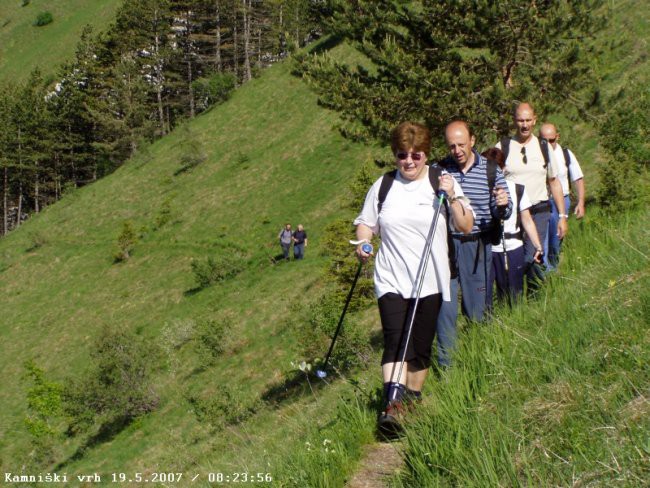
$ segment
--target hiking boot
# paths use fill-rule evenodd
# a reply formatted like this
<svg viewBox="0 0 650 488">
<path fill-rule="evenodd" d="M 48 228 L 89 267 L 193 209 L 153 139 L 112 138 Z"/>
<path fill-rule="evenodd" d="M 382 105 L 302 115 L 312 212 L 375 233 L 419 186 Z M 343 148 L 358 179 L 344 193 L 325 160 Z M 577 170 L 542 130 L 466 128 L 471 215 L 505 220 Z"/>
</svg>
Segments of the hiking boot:
<svg viewBox="0 0 650 488">
<path fill-rule="evenodd" d="M 402 428 L 401 421 L 405 412 L 405 408 L 401 401 L 391 401 L 380 415 L 378 419 L 378 429 L 381 434 L 390 439 L 398 437 L 402 432 Z"/>
</svg>

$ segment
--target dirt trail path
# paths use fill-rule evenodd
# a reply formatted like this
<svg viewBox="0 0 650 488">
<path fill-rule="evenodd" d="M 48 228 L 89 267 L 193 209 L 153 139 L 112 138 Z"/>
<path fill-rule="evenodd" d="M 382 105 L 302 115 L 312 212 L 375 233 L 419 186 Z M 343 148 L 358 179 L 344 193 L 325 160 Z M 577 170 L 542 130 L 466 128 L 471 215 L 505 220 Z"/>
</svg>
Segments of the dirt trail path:
<svg viewBox="0 0 650 488">
<path fill-rule="evenodd" d="M 387 481 L 393 475 L 402 467 L 403 462 L 400 453 L 401 447 L 401 443 L 397 442 L 391 443 L 378 443 L 367 446 L 366 452 L 358 467 L 357 471 L 346 485 L 347 488 L 383 488 L 388 486 Z"/>
</svg>

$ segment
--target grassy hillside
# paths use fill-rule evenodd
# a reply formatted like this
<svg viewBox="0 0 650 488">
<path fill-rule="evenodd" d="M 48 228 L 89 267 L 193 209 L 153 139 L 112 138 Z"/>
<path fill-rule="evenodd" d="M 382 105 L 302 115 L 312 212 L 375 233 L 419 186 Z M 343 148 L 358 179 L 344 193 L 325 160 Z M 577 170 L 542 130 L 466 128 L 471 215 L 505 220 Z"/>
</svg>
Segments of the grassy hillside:
<svg viewBox="0 0 650 488">
<path fill-rule="evenodd" d="M 106 484 L 112 473 L 184 472 L 185 479 L 199 473 L 195 486 L 208 486 L 208 473 L 270 473 L 276 486 L 341 486 L 373 436 L 378 381 L 377 358 L 343 382 L 333 374 L 328 386 L 301 378 L 302 394 L 278 403 L 274 387 L 292 376 L 304 346 L 298 329 L 308 323 L 325 288 L 321 269 L 329 262 L 322 235 L 328 223 L 351 212 L 342 208 L 350 182 L 363 164 L 386 153 L 344 140 L 332 128 L 338 118 L 318 106 L 315 97 L 284 62 L 236 92 L 229 102 L 182 126 L 143 151 L 114 174 L 94 184 L 71 193 L 0 241 L 0 366 L 4 374 L 0 400 L 0 466 L 7 472 L 28 474 L 49 469 L 75 474 L 101 473 Z M 427 383 L 428 397 L 404 444 L 407 466 L 395 485 L 566 485 L 576 482 L 630 486 L 648 477 L 649 312 L 647 295 L 650 217 L 645 209 L 625 216 L 601 212 L 592 206 L 584 223 L 572 222 L 562 272 L 536 301 L 512 311 L 500 311 L 493 325 L 463 330 L 457 369 Z M 152 360 L 159 408 L 122 429 L 93 437 L 61 438 L 48 464 L 34 465 L 34 444 L 26 426 L 28 383 L 23 362 L 33 359 L 51 381 L 63 382 L 88 370 L 96 338 L 107 325 L 130 330 L 159 350 Z M 647 41 L 647 20 L 637 15 L 639 2 L 612 2 L 616 21 L 600 42 L 611 48 L 603 59 L 616 60 L 640 77 L 649 74 L 641 45 Z M 590 120 L 570 125 L 562 133 L 579 155 L 591 190 L 596 183 L 597 141 Z M 285 221 L 305 224 L 310 243 L 304 262 L 276 263 L 277 233 Z M 238 275 L 199 291 L 190 263 L 210 257 L 242 267 Z M 225 352 L 208 364 L 193 340 L 208 318 L 226 325 Z M 139 235 L 130 258 L 114 263 L 118 236 L 129 221 Z M 628 81 L 603 61 L 604 88 L 612 94 Z M 377 309 L 371 307 L 356 314 L 357 323 L 376 331 Z M 613 40 L 625 22 L 626 34 Z M 62 429 L 64 421 L 58 416 L 54 428 Z"/>
<path fill-rule="evenodd" d="M 173 461 L 177 469 L 210 461 L 237 469 L 243 460 L 262 470 L 266 453 L 276 453 L 287 432 L 271 428 L 287 414 L 265 410 L 251 422 L 266 426 L 260 432 L 268 441 L 251 446 L 243 429 L 233 439 L 218 431 L 214 439 L 190 412 L 188 393 L 222 395 L 221 385 L 242 385 L 241 403 L 250 403 L 291 369 L 290 362 L 298 358 L 293 327 L 306 317 L 306 300 L 318 289 L 324 257 L 319 256 L 321 231 L 339 209 L 338 198 L 361 163 L 370 157 L 371 148 L 350 144 L 332 129 L 336 117 L 318 107 L 314 96 L 302 82 L 289 74 L 289 64 L 275 66 L 237 92 L 228 103 L 175 131 L 169 138 L 157 142 L 110 177 L 68 195 L 0 242 L 3 312 L 0 327 L 3 338 L 0 355 L 7 386 L 1 391 L 3 438 L 0 448 L 3 467 L 10 469 L 30 451 L 23 423 L 26 405 L 22 363 L 31 357 L 56 380 L 85 369 L 93 342 L 104 325 L 120 325 L 138 333 L 167 351 L 183 327 L 192 327 L 205 317 L 225 318 L 229 324 L 227 340 L 231 350 L 215 366 L 204 370 L 195 352 L 185 349 L 166 355 L 156 379 L 162 407 L 132 430 L 94 449 L 67 469 L 114 470 L 126 469 L 141 470 Z M 222 284 L 198 292 L 190 262 L 220 256 L 228 259 L 233 249 L 244 256 L 246 270 Z M 304 224 L 311 238 L 305 262 L 273 264 L 271 258 L 279 253 L 276 235 L 285 221 Z M 124 222 L 131 221 L 141 236 L 128 262 L 114 264 L 118 236 Z M 305 430 L 310 413 L 291 414 L 296 431 Z M 179 172 L 188 154 L 203 161 L 191 171 Z M 66 441 L 62 460 L 76 451 L 77 441 Z M 240 443 L 255 454 L 244 457 L 232 445 Z M 174 458 L 178 444 L 187 458 Z M 215 446 L 221 446 L 214 460 L 209 453 Z"/>
<path fill-rule="evenodd" d="M 90 1 L 86 0 L 31 0 L 25 7 L 22 0 L 3 0 L 0 4 L 0 81 L 8 81 L 17 82 L 25 79 L 33 69 L 39 68 L 44 75 L 54 74 L 60 65 L 72 57 L 84 26 L 91 25 L 98 31 L 106 28 L 112 19 L 121 1 L 115 0 Z M 32 26 L 38 14 L 45 11 L 50 12 L 54 19 L 51 24 L 39 27 Z"/>
</svg>

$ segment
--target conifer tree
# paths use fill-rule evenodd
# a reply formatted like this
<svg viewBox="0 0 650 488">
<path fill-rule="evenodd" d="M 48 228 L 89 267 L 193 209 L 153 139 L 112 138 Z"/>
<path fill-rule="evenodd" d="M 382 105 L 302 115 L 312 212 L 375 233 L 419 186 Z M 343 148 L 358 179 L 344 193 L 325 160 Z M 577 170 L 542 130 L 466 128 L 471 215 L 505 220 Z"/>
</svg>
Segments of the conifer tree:
<svg viewBox="0 0 650 488">
<path fill-rule="evenodd" d="M 350 40 L 369 60 L 365 66 L 353 67 L 337 63 L 325 56 L 314 56 L 303 64 L 307 75 L 321 91 L 323 104 L 342 112 L 346 122 L 342 131 L 353 137 L 386 139 L 389 129 L 401 120 L 414 119 L 424 121 L 437 134 L 451 117 L 465 117 L 487 141 L 494 142 L 498 134 L 506 132 L 513 100 L 541 101 L 538 108 L 564 102 L 589 81 L 589 47 L 584 41 L 603 23 L 594 12 L 602 1 L 554 0 L 539 2 L 477 0 L 433 1 L 358 0 L 354 2 L 331 0 L 321 7 L 321 13 L 329 15 L 324 22 L 326 30 L 338 38 Z"/>
</svg>

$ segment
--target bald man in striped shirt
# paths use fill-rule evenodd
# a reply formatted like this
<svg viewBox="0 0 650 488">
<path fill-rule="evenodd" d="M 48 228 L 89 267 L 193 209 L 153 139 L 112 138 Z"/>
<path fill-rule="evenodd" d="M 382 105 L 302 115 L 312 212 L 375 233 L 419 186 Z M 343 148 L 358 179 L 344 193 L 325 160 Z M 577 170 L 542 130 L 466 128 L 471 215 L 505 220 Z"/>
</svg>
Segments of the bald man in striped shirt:
<svg viewBox="0 0 650 488">
<path fill-rule="evenodd" d="M 463 314 L 472 320 L 479 321 L 483 320 L 486 309 L 491 305 L 487 303 L 487 289 L 489 269 L 491 264 L 491 239 L 501 219 L 507 219 L 512 213 L 512 203 L 503 174 L 497 166 L 493 166 L 494 187 L 490 190 L 488 178 L 488 162 L 474 147 L 476 139 L 468 123 L 462 120 L 456 120 L 447 125 L 444 136 L 450 154 L 440 165 L 457 180 L 469 200 L 476 215 L 472 232 L 468 235 L 452 231 L 455 259 L 459 278 L 452 280 L 452 302 L 444 302 L 438 321 L 439 328 L 454 333 L 457 311 L 457 291 L 460 284 Z"/>
</svg>

